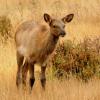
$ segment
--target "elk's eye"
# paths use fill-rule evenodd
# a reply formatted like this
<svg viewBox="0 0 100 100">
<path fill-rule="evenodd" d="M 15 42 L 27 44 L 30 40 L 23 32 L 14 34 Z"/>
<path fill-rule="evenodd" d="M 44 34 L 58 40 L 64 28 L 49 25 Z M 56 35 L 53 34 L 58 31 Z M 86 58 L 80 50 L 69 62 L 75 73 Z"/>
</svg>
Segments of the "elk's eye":
<svg viewBox="0 0 100 100">
<path fill-rule="evenodd" d="M 58 26 L 53 25 L 53 28 L 56 28 Z"/>
</svg>

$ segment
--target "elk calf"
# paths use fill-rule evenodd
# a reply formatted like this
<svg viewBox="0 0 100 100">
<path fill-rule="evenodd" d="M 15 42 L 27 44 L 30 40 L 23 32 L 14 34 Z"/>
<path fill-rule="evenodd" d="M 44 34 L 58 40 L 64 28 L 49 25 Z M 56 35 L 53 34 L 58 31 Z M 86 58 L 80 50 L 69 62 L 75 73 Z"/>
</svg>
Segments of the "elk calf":
<svg viewBox="0 0 100 100">
<path fill-rule="evenodd" d="M 45 73 L 46 69 L 47 61 L 48 56 L 52 53 L 55 48 L 57 43 L 60 36 L 63 37 L 64 37 L 66 33 L 64 29 L 65 27 L 65 23 L 66 23 L 70 22 L 73 18 L 74 14 L 70 14 L 59 20 L 57 19 L 53 19 L 50 15 L 46 14 L 44 14 L 44 18 L 45 22 L 49 25 L 36 24 L 35 22 L 31 21 L 24 22 L 24 23 L 20 25 L 16 32 L 15 39 L 16 46 L 17 52 L 17 59 L 18 69 L 17 71 L 16 84 L 18 88 L 21 83 L 25 85 L 26 85 L 26 78 L 28 70 L 29 70 L 30 74 L 30 81 L 29 81 L 31 89 L 32 89 L 33 85 L 35 81 L 34 72 L 34 64 L 37 63 L 41 65 L 41 84 L 44 89 L 45 87 L 46 80 Z"/>
</svg>

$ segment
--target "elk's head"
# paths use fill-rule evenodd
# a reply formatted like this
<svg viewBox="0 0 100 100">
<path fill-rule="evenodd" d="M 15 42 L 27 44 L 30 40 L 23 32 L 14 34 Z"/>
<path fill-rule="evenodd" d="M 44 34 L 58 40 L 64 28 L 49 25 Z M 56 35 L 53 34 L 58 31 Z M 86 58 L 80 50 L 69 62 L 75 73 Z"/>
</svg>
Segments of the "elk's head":
<svg viewBox="0 0 100 100">
<path fill-rule="evenodd" d="M 63 38 L 66 34 L 65 29 L 65 24 L 71 22 L 74 16 L 74 14 L 70 14 L 66 16 L 59 20 L 57 19 L 53 19 L 50 15 L 45 13 L 44 16 L 45 23 L 46 22 L 49 24 L 50 28 L 50 33 L 52 34 L 56 37 L 62 36 Z"/>
</svg>

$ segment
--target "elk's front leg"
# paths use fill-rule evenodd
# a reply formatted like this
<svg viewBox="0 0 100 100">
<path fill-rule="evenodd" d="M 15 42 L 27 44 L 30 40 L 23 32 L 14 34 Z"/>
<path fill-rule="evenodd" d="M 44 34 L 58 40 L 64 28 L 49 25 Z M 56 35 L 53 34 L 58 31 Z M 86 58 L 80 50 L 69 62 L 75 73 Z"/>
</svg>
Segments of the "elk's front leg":
<svg viewBox="0 0 100 100">
<path fill-rule="evenodd" d="M 41 66 L 41 72 L 40 76 L 41 84 L 42 88 L 45 89 L 46 81 L 45 70 L 46 72 L 46 65 L 47 64 Z"/>
<path fill-rule="evenodd" d="M 34 73 L 34 63 L 30 63 L 29 66 L 30 78 L 29 82 L 31 90 L 32 90 L 33 85 L 34 85 L 35 80 Z"/>
</svg>

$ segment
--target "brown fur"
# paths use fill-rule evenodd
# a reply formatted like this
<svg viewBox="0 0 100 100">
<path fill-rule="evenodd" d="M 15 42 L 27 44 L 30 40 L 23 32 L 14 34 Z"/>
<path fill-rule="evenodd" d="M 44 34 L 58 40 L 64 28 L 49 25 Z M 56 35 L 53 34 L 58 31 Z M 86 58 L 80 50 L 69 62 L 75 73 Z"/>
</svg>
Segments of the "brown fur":
<svg viewBox="0 0 100 100">
<path fill-rule="evenodd" d="M 65 35 L 64 26 L 65 26 L 64 23 L 67 22 L 71 21 L 73 17 L 73 14 L 68 15 L 68 16 L 63 18 L 62 20 L 52 19 L 48 14 L 44 14 L 44 20 L 50 25 L 45 25 L 34 23 L 34 21 L 29 21 L 25 22 L 19 26 L 19 27 L 16 32 L 15 39 L 17 51 L 17 61 L 18 65 L 17 80 L 16 79 L 17 86 L 19 86 L 22 80 L 23 83 L 26 84 L 26 77 L 28 69 L 30 70 L 30 83 L 31 89 L 33 85 L 35 80 L 34 73 L 34 64 L 37 63 L 41 65 L 41 84 L 44 89 L 45 87 L 45 80 L 46 82 L 45 74 L 47 59 L 49 56 L 54 50 L 56 46 L 57 42 L 59 38 L 59 36 L 63 36 Z M 25 61 L 23 64 L 23 60 Z M 29 67 L 29 68 L 27 67 L 28 65 Z M 21 76 L 22 73 L 22 78 Z"/>
</svg>

